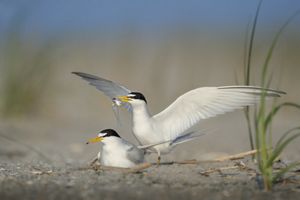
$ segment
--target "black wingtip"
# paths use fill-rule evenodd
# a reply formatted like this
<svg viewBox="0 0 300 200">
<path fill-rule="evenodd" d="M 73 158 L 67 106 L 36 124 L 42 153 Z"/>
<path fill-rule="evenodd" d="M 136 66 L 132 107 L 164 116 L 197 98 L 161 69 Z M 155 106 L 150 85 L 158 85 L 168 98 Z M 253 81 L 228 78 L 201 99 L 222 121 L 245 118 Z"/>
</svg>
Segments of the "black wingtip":
<svg viewBox="0 0 300 200">
<path fill-rule="evenodd" d="M 70 72 L 73 74 L 80 76 L 84 75 L 84 73 L 82 72 Z"/>
<path fill-rule="evenodd" d="M 100 78 L 99 77 L 89 74 L 82 72 L 71 72 L 71 73 L 81 77 L 81 78 L 86 79 L 92 79 L 96 80 Z"/>
<path fill-rule="evenodd" d="M 73 72 L 71 73 L 81 77 L 82 78 L 86 80 L 97 80 L 104 79 L 97 76 L 90 74 L 89 74 L 82 72 Z"/>
</svg>

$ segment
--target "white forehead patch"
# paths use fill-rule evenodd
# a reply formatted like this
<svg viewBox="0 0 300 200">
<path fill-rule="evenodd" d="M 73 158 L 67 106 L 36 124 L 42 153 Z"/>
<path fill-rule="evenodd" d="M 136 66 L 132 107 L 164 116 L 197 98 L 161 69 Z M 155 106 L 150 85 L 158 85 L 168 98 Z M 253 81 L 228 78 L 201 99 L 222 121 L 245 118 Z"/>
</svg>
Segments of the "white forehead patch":
<svg viewBox="0 0 300 200">
<path fill-rule="evenodd" d="M 129 94 L 126 96 L 131 97 L 135 97 L 135 94 Z"/>
<path fill-rule="evenodd" d="M 99 132 L 98 137 L 103 137 L 108 134 L 106 133 L 100 133 Z"/>
</svg>

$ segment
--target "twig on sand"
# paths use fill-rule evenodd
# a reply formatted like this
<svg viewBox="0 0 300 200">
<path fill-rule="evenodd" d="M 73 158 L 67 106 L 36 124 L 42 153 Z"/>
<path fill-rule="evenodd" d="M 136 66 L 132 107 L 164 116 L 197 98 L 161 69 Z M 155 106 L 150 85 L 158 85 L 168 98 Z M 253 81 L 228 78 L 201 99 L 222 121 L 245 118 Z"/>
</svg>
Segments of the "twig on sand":
<svg viewBox="0 0 300 200">
<path fill-rule="evenodd" d="M 51 170 L 43 170 L 39 168 L 32 166 L 33 171 L 32 169 L 31 173 L 34 175 L 52 175 L 54 172 Z"/>
<path fill-rule="evenodd" d="M 199 164 L 199 162 L 202 162 L 194 159 L 193 160 L 189 160 L 177 161 L 173 162 L 176 164 Z"/>
<path fill-rule="evenodd" d="M 51 170 L 45 171 L 35 170 L 30 172 L 34 175 L 52 175 L 54 172 Z"/>
<path fill-rule="evenodd" d="M 198 164 L 203 163 L 216 162 L 220 162 L 232 160 L 236 160 L 245 158 L 246 156 L 250 156 L 255 154 L 258 151 L 256 150 L 252 150 L 250 151 L 244 152 L 232 155 L 227 156 L 223 156 L 215 159 L 209 160 L 201 160 L 201 161 L 193 159 L 194 160 L 189 160 L 177 161 L 166 163 L 164 164 L 170 164 L 168 165 L 175 164 Z"/>
<path fill-rule="evenodd" d="M 216 172 L 220 172 L 218 173 L 222 174 L 222 171 L 236 169 L 245 169 L 249 170 L 250 168 L 247 167 L 244 162 L 240 161 L 238 163 L 237 161 L 234 165 L 234 166 L 223 167 L 219 168 L 211 168 L 205 171 L 199 173 L 202 175 L 207 176 L 212 173 Z"/>
<path fill-rule="evenodd" d="M 202 175 L 207 176 L 212 173 L 217 172 L 222 173 L 223 169 L 224 170 L 239 169 L 241 167 L 237 166 L 229 166 L 229 167 L 213 168 L 211 168 L 205 171 L 199 173 Z"/>
<path fill-rule="evenodd" d="M 220 162 L 230 160 L 235 160 L 242 159 L 247 156 L 253 155 L 257 153 L 257 150 L 252 150 L 250 151 L 244 152 L 237 154 L 228 156 L 224 156 L 213 160 L 213 161 Z"/>
</svg>

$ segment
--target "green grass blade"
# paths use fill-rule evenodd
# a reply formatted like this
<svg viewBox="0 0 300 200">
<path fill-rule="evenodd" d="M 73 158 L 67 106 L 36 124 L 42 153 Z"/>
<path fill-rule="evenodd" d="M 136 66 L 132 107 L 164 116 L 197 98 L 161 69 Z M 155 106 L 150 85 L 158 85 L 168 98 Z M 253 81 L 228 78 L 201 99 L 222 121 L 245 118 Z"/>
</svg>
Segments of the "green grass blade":
<svg viewBox="0 0 300 200">
<path fill-rule="evenodd" d="M 275 147 L 276 148 L 285 140 L 287 136 L 288 136 L 292 133 L 297 130 L 300 130 L 300 127 L 297 127 L 293 128 L 285 132 L 280 138 L 276 144 Z"/>
<path fill-rule="evenodd" d="M 251 63 L 253 48 L 255 35 L 258 18 L 260 10 L 263 0 L 260 0 L 260 1 L 257 7 L 253 21 L 250 32 L 251 32 L 250 35 L 249 44 L 248 41 L 249 33 L 248 29 L 250 28 L 250 23 L 248 23 L 247 28 L 245 39 L 244 50 L 244 84 L 246 85 L 250 85 L 251 67 Z M 252 151 L 254 148 L 253 132 L 251 127 L 250 112 L 249 107 L 245 107 L 244 112 L 246 117 L 248 129 L 248 134 L 250 142 L 250 147 Z"/>
<path fill-rule="evenodd" d="M 258 18 L 260 10 L 263 0 L 260 0 L 260 1 L 257 7 L 254 19 L 251 30 L 249 46 L 248 53 L 247 61 L 246 74 L 245 84 L 248 85 L 250 84 L 250 73 L 251 63 L 253 48 L 255 35 L 257 23 Z"/>
<path fill-rule="evenodd" d="M 275 182 L 279 179 L 285 174 L 289 171 L 298 166 L 300 166 L 300 162 L 294 162 L 296 163 L 292 163 L 287 166 L 286 167 L 282 169 L 278 172 L 276 174 L 273 178 L 272 182 Z"/>
<path fill-rule="evenodd" d="M 251 21 L 249 21 L 246 28 L 246 32 L 244 42 L 244 68 L 243 73 L 244 71 L 244 84 L 246 84 L 247 70 L 248 64 L 247 66 L 248 58 L 248 47 L 249 45 L 248 40 L 250 31 L 250 27 Z"/>
<path fill-rule="evenodd" d="M 299 10 L 296 12 L 288 18 L 286 22 L 282 25 L 272 41 L 272 42 L 267 54 L 263 67 L 261 78 L 262 87 L 265 87 L 265 84 L 268 66 L 273 54 L 275 48 L 279 38 L 285 29 L 289 24 L 300 12 L 300 10 Z"/>
<path fill-rule="evenodd" d="M 266 122 L 265 120 L 266 126 L 268 126 L 270 122 L 271 122 L 273 118 L 278 112 L 281 108 L 286 107 L 293 107 L 297 109 L 300 109 L 300 105 L 295 103 L 289 102 L 285 102 L 273 108 L 266 118 Z"/>
<path fill-rule="evenodd" d="M 271 155 L 267 162 L 266 166 L 269 167 L 271 167 L 273 164 L 275 160 L 282 152 L 286 147 L 287 145 L 298 137 L 300 136 L 300 132 L 297 133 L 292 136 L 291 136 L 283 141 L 277 146 L 274 149 L 274 150 Z"/>
</svg>

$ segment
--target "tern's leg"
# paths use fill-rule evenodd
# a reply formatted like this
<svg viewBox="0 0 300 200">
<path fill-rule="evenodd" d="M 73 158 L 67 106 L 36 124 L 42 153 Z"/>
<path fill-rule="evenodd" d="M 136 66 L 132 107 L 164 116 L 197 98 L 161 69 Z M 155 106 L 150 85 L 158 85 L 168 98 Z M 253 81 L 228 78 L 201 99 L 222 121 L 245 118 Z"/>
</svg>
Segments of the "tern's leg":
<svg viewBox="0 0 300 200">
<path fill-rule="evenodd" d="M 89 166 L 93 167 L 97 162 L 97 165 L 100 165 L 101 151 L 100 151 L 94 159 L 90 162 Z"/>
<path fill-rule="evenodd" d="M 92 166 L 90 167 L 94 166 L 94 165 L 98 160 L 98 156 L 97 156 L 94 158 L 93 159 L 89 164 L 89 166 Z"/>
<path fill-rule="evenodd" d="M 157 163 L 157 167 L 160 163 L 161 157 L 160 152 L 161 151 L 156 152 L 158 153 Z"/>
</svg>

